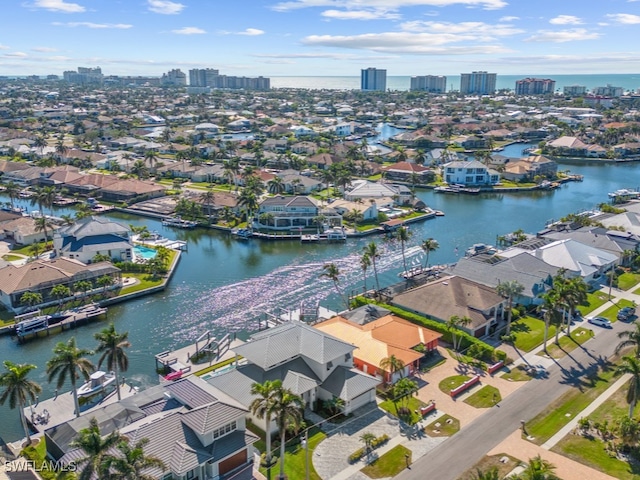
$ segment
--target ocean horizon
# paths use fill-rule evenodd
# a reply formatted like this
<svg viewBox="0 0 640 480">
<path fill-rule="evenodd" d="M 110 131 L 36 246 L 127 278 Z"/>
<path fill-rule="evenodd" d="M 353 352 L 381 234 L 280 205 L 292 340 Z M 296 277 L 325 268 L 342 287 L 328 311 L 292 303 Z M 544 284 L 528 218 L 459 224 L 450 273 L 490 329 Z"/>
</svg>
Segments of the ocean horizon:
<svg viewBox="0 0 640 480">
<path fill-rule="evenodd" d="M 640 73 L 635 74 L 580 74 L 548 75 L 544 74 L 516 75 L 497 75 L 496 84 L 496 89 L 506 89 L 515 90 L 515 84 L 517 80 L 530 77 L 537 78 L 549 78 L 556 81 L 556 90 L 561 92 L 565 86 L 578 85 L 583 85 L 590 91 L 597 87 L 609 85 L 622 88 L 626 91 L 635 91 L 640 90 Z M 360 76 L 271 76 L 271 88 L 317 89 L 348 90 L 360 89 Z M 409 91 L 411 75 L 405 76 L 387 76 L 387 90 Z M 447 81 L 447 91 L 459 90 L 460 82 L 460 75 L 446 75 Z"/>
</svg>

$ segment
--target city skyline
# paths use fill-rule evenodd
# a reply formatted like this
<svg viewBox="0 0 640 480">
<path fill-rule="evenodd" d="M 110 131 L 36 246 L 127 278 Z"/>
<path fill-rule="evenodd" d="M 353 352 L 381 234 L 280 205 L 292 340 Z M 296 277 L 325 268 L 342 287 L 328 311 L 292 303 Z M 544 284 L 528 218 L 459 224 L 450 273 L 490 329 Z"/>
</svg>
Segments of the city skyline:
<svg viewBox="0 0 640 480">
<path fill-rule="evenodd" d="M 189 0 L 6 0 L 3 8 L 4 28 L 0 35 L 0 75 L 61 74 L 80 65 L 90 67 L 101 66 L 104 72 L 119 75 L 159 75 L 171 69 L 214 68 L 237 76 L 358 75 L 361 69 L 372 66 L 387 70 L 388 75 L 454 75 L 473 70 L 487 70 L 505 75 L 604 73 L 640 73 L 640 55 L 630 47 L 629 39 L 640 34 L 640 0 L 617 0 L 587 4 L 572 0 L 564 2 L 538 1 L 533 9 L 529 3 L 500 0 L 397 0 L 392 7 L 384 0 L 354 0 L 346 6 L 335 0 L 245 0 L 241 5 Z"/>
</svg>

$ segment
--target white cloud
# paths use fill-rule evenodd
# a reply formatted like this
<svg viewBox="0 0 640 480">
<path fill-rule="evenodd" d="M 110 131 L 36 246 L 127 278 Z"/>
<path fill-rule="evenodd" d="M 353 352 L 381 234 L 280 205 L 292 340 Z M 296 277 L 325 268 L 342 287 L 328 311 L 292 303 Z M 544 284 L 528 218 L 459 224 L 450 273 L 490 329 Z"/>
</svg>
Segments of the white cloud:
<svg viewBox="0 0 640 480">
<path fill-rule="evenodd" d="M 530 42 L 544 42 L 563 43 L 572 41 L 593 40 L 600 38 L 600 34 L 596 32 L 588 32 L 586 29 L 580 28 L 568 30 L 554 31 L 541 30 L 523 41 Z"/>
<path fill-rule="evenodd" d="M 182 27 L 184 28 L 172 30 L 171 32 L 175 34 L 186 35 L 206 34 L 207 32 L 205 30 L 198 27 Z"/>
<path fill-rule="evenodd" d="M 86 11 L 85 7 L 76 3 L 69 3 L 62 0 L 35 0 L 33 6 L 38 8 L 42 8 L 47 10 L 66 13 L 78 13 Z"/>
<path fill-rule="evenodd" d="M 31 49 L 32 51 L 45 53 L 49 52 L 53 52 L 57 51 L 57 49 L 49 47 L 35 47 Z"/>
<path fill-rule="evenodd" d="M 401 29 L 405 31 L 416 32 L 425 32 L 437 34 L 462 34 L 475 36 L 476 40 L 483 40 L 487 41 L 496 37 L 503 36 L 508 36 L 523 33 L 524 31 L 505 24 L 492 25 L 481 22 L 464 22 L 458 23 L 426 21 L 411 21 L 400 24 Z"/>
<path fill-rule="evenodd" d="M 230 31 L 219 31 L 218 34 L 223 35 L 234 35 L 253 36 L 257 36 L 265 34 L 265 31 L 258 29 L 252 28 L 248 28 L 243 31 L 234 32 Z"/>
<path fill-rule="evenodd" d="M 439 55 L 454 54 L 491 54 L 508 52 L 510 50 L 500 45 L 477 45 L 477 37 L 473 35 L 457 35 L 449 33 L 435 34 L 429 33 L 385 32 L 386 33 L 366 34 L 347 36 L 314 35 L 303 38 L 302 43 L 307 45 L 368 50 L 376 52 L 399 54 Z M 469 45 L 451 46 L 450 43 L 469 42 Z"/>
<path fill-rule="evenodd" d="M 183 4 L 166 0 L 147 0 L 148 5 L 148 9 L 152 12 L 160 14 L 170 15 L 174 14 L 178 14 L 186 7 Z"/>
<path fill-rule="evenodd" d="M 520 20 L 520 17 L 514 16 L 504 16 L 499 19 L 499 22 L 510 22 L 518 20 Z"/>
<path fill-rule="evenodd" d="M 549 23 L 556 25 L 575 25 L 585 23 L 580 18 L 575 16 L 569 15 L 558 15 L 558 16 L 549 20 Z"/>
<path fill-rule="evenodd" d="M 11 48 L 8 46 L 0 44 L 0 50 L 8 50 Z"/>
<path fill-rule="evenodd" d="M 84 27 L 92 29 L 129 29 L 134 25 L 128 24 L 102 24 L 90 22 L 65 22 L 67 23 L 59 22 L 53 22 L 52 25 L 59 26 L 64 26 L 73 28 L 80 27 Z"/>
<path fill-rule="evenodd" d="M 296 53 L 274 54 L 256 54 L 251 56 L 259 58 L 284 59 L 323 59 L 346 60 L 352 61 L 356 60 L 375 61 L 392 59 L 397 57 L 391 56 L 367 56 L 351 54 L 339 53 L 313 52 L 308 53 Z"/>
<path fill-rule="evenodd" d="M 605 16 L 613 21 L 622 24 L 640 24 L 640 15 L 628 14 L 620 13 L 622 14 L 609 14 Z"/>
<path fill-rule="evenodd" d="M 11 58 L 25 58 L 29 55 L 23 52 L 17 51 L 18 52 L 14 52 L 3 54 L 4 57 Z"/>
<path fill-rule="evenodd" d="M 388 11 L 370 10 L 325 10 L 320 14 L 325 18 L 341 20 L 395 20 L 401 18 L 401 15 L 397 13 L 392 13 Z"/>
<path fill-rule="evenodd" d="M 456 5 L 479 6 L 487 10 L 493 10 L 502 8 L 508 5 L 505 0 L 395 0 L 393 3 L 393 10 L 397 10 L 404 7 L 414 7 L 425 6 L 444 7 L 452 5 Z M 313 7 L 325 7 L 344 8 L 344 2 L 340 0 L 288 0 L 276 4 L 272 8 L 277 11 L 285 11 Z M 389 0 L 350 0 L 348 3 L 350 9 L 357 10 L 375 9 L 382 10 L 390 10 L 390 4 Z"/>
</svg>

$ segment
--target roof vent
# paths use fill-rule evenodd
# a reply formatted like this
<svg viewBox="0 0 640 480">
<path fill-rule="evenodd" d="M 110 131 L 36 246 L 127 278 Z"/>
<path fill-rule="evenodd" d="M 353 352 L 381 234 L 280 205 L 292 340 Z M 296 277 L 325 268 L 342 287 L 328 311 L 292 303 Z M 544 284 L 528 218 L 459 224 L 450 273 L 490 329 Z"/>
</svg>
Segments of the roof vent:
<svg viewBox="0 0 640 480">
<path fill-rule="evenodd" d="M 443 285 L 447 286 L 448 284 L 448 282 L 442 282 L 442 286 Z"/>
</svg>

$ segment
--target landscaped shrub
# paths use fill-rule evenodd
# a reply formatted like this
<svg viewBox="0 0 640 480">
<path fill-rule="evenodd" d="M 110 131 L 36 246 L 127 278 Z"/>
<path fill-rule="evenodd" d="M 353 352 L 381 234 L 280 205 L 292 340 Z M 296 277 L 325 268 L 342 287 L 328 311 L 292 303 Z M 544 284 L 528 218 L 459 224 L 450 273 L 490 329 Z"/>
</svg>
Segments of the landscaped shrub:
<svg viewBox="0 0 640 480">
<path fill-rule="evenodd" d="M 383 436 L 378 437 L 374 440 L 372 441 L 371 446 L 374 449 L 384 444 L 389 441 L 390 437 L 386 434 L 381 435 Z"/>
<path fill-rule="evenodd" d="M 347 458 L 350 463 L 354 463 L 360 460 L 365 454 L 366 453 L 364 448 L 360 448 L 354 452 Z"/>
<path fill-rule="evenodd" d="M 371 450 L 375 449 L 389 441 L 390 437 L 386 434 L 380 435 L 382 436 L 377 437 L 371 441 Z M 354 452 L 347 458 L 350 463 L 355 463 L 365 456 L 367 452 L 364 448 L 360 448 Z"/>
</svg>

